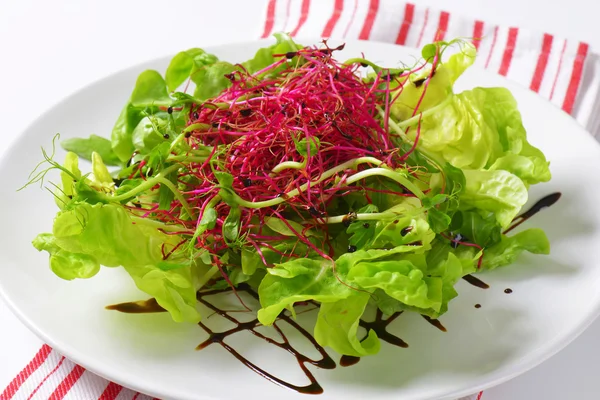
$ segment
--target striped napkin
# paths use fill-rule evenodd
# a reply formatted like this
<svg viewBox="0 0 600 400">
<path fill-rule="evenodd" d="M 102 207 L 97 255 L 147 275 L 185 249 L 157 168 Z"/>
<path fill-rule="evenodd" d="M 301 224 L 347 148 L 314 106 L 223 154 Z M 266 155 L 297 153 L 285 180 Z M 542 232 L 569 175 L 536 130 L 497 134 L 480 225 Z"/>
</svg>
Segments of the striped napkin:
<svg viewBox="0 0 600 400">
<path fill-rule="evenodd" d="M 471 19 L 446 12 L 395 0 L 269 0 L 262 37 L 269 37 L 273 32 L 284 31 L 300 37 L 328 37 L 379 41 L 414 47 L 420 47 L 435 40 L 461 38 L 473 38 L 479 54 L 476 65 L 498 73 L 536 92 L 571 115 L 596 136 L 600 131 L 600 117 L 595 117 L 600 107 L 600 73 L 597 55 L 590 52 L 589 45 L 579 41 L 516 27 L 501 26 L 485 21 Z"/>
<path fill-rule="evenodd" d="M 312 37 L 329 37 L 381 41 L 413 47 L 418 47 L 432 41 L 460 37 L 481 39 L 472 41 L 480 53 L 476 65 L 498 73 L 531 89 L 574 117 L 595 136 L 600 132 L 599 102 L 600 76 L 598 57 L 590 51 L 588 44 L 575 40 L 557 37 L 547 33 L 533 32 L 522 28 L 501 26 L 395 0 L 269 0 L 262 25 L 262 37 L 267 37 L 275 32 L 286 31 L 295 36 Z M 152 398 L 108 381 L 85 370 L 45 344 L 25 368 L 20 372 L 0 395 L 0 400 L 62 400 L 147 400 Z M 486 400 L 482 392 L 459 400 Z"/>
<path fill-rule="evenodd" d="M 106 380 L 86 370 L 82 367 L 70 361 L 47 345 L 43 345 L 27 366 L 13 379 L 0 395 L 0 400 L 107 400 L 152 400 L 153 398 L 133 391 Z"/>
</svg>

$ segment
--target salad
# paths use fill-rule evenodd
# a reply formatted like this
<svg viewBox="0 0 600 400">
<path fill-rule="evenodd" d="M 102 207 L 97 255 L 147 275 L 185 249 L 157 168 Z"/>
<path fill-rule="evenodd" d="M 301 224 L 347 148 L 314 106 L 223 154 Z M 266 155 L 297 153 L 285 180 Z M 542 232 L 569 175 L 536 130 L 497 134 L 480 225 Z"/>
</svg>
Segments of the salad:
<svg viewBox="0 0 600 400">
<path fill-rule="evenodd" d="M 262 325 L 270 325 L 286 310 L 294 314 L 294 304 L 313 300 L 320 305 L 314 331 L 315 341 L 344 355 L 359 357 L 379 352 L 380 342 L 373 330 L 361 341 L 358 336 L 359 322 L 367 307 L 377 307 L 385 314 L 410 310 L 434 319 L 445 313 L 456 294 L 455 285 L 463 276 L 512 264 L 523 251 L 548 255 L 550 243 L 542 230 L 533 228 L 503 235 L 528 199 L 528 187 L 551 178 L 546 156 L 528 142 L 515 99 L 506 88 L 480 88 L 454 93 L 453 84 L 476 59 L 475 47 L 465 41 L 435 42 L 422 48 L 422 58 L 412 66 L 382 67 L 360 56 L 343 61 L 335 59 L 343 47 L 301 46 L 284 34 L 275 34 L 276 42 L 241 64 L 233 64 L 195 47 L 175 55 L 164 75 L 151 69 L 141 73 L 108 139 L 97 136 L 64 140 L 61 144 L 68 151 L 62 164 L 44 151 L 43 169 L 33 174 L 30 183 L 42 181 L 49 170 L 60 170 L 60 179 L 51 189 L 58 208 L 51 233 L 40 233 L 32 242 L 37 250 L 49 252 L 51 271 L 65 280 L 92 278 L 102 267 L 124 267 L 138 288 L 150 296 L 178 322 L 197 323 L 202 317 L 198 311 L 196 293 L 202 290 L 247 285 L 258 292 L 261 307 L 257 316 Z"/>
</svg>

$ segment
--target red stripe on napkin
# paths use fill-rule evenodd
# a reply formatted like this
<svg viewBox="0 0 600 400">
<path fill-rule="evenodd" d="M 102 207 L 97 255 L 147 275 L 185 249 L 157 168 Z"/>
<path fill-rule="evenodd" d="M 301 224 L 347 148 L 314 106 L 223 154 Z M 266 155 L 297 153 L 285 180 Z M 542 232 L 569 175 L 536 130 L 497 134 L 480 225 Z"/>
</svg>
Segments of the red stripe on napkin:
<svg viewBox="0 0 600 400">
<path fill-rule="evenodd" d="M 577 54 L 573 66 L 571 77 L 567 91 L 562 108 L 565 112 L 570 113 L 572 112 L 575 101 L 576 96 L 578 91 L 582 76 L 583 68 L 588 52 L 589 46 L 585 43 L 580 43 L 578 47 Z"/>
<path fill-rule="evenodd" d="M 363 26 L 358 39 L 365 40 L 369 39 L 370 35 L 379 7 L 379 0 L 370 0 L 369 9 Z"/>
<path fill-rule="evenodd" d="M 21 386 L 30 376 L 34 372 L 45 362 L 52 350 L 50 346 L 44 344 L 38 352 L 25 368 L 14 378 L 6 388 L 0 395 L 0 400 L 7 400 L 12 398 L 14 394 L 18 391 Z"/>
<path fill-rule="evenodd" d="M 115 400 L 118 395 L 120 394 L 123 389 L 123 387 L 122 386 L 112 382 L 110 382 L 100 396 L 98 400 Z"/>
<path fill-rule="evenodd" d="M 263 34 L 260 36 L 263 38 L 267 38 L 271 33 L 273 29 L 275 20 L 275 16 L 276 6 L 277 0 L 269 0 L 269 2 L 267 8 L 267 17 L 265 21 Z"/>
<path fill-rule="evenodd" d="M 476 20 L 474 24 L 473 33 L 473 38 L 472 42 L 476 49 L 479 49 L 483 34 L 484 22 L 477 20 Z"/>
<path fill-rule="evenodd" d="M 332 15 L 328 21 L 322 33 L 322 37 L 330 37 L 336 25 L 340 18 L 344 8 L 344 0 L 335 0 L 334 10 Z"/>
<path fill-rule="evenodd" d="M 58 363 L 55 368 L 50 371 L 36 387 L 26 400 L 30 400 L 37 392 L 44 383 L 59 369 L 65 360 L 65 357 L 61 357 L 60 361 Z"/>
<path fill-rule="evenodd" d="M 449 13 L 444 11 L 440 13 L 436 35 L 434 41 L 444 41 L 447 30 L 450 17 Z"/>
<path fill-rule="evenodd" d="M 510 28 L 506 45 L 503 56 L 502 61 L 500 68 L 498 72 L 501 75 L 506 76 L 510 67 L 513 56 L 518 34 L 518 28 Z"/>
<path fill-rule="evenodd" d="M 308 17 L 308 15 L 310 8 L 310 0 L 303 0 L 302 3 L 301 10 L 301 14 L 300 18 L 296 27 L 291 33 L 292 36 L 295 36 L 302 27 L 306 21 Z"/>
<path fill-rule="evenodd" d="M 71 371 L 64 379 L 55 390 L 50 397 L 49 400 L 62 400 L 69 391 L 78 380 L 82 376 L 85 370 L 82 366 L 76 365 Z"/>
<path fill-rule="evenodd" d="M 538 58 L 538 60 L 532 81 L 530 87 L 531 90 L 538 92 L 540 88 L 544 75 L 547 65 L 549 57 L 552 47 L 553 40 L 553 36 L 548 34 L 544 34 L 541 52 Z"/>
<path fill-rule="evenodd" d="M 406 43 L 407 35 L 408 37 L 409 30 L 413 22 L 415 6 L 416 5 L 409 3 L 405 5 L 403 21 L 401 26 L 396 40 L 396 44 L 403 45 Z"/>
</svg>

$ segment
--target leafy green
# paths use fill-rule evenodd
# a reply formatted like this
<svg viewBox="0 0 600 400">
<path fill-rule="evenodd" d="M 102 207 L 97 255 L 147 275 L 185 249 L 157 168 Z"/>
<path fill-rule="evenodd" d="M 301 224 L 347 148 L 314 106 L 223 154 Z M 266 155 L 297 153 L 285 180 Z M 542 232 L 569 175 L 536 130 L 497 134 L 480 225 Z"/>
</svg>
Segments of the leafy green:
<svg viewBox="0 0 600 400">
<path fill-rule="evenodd" d="M 99 191 L 112 191 L 114 187 L 114 183 L 111 175 L 103 161 L 99 153 L 93 152 L 92 155 L 92 172 L 89 178 L 91 186 L 95 189 Z"/>
<path fill-rule="evenodd" d="M 240 233 L 240 225 L 241 211 L 239 207 L 232 207 L 230 211 L 224 222 L 222 229 L 223 237 L 230 243 L 236 242 L 239 237 Z"/>
<path fill-rule="evenodd" d="M 132 135 L 134 130 L 144 116 L 141 110 L 128 103 L 123 109 L 113 128 L 111 135 L 111 144 L 115 155 L 123 162 L 129 161 L 135 149 L 132 140 Z"/>
<path fill-rule="evenodd" d="M 491 212 L 484 216 L 483 217 L 479 211 L 467 211 L 457 213 L 455 220 L 457 224 L 455 231 L 460 233 L 463 237 L 463 240 L 471 241 L 485 247 L 490 246 L 500 241 L 501 233 L 501 228 L 496 221 L 495 214 Z"/>
<path fill-rule="evenodd" d="M 144 117 L 135 128 L 132 133 L 132 140 L 135 150 L 142 154 L 149 154 L 159 145 L 165 142 L 166 127 L 168 123 L 166 120 L 149 117 Z"/>
<path fill-rule="evenodd" d="M 42 233 L 33 240 L 34 248 L 48 252 L 51 271 L 63 279 L 90 278 L 103 266 L 125 268 L 138 288 L 154 298 L 177 321 L 198 322 L 196 291 L 201 288 L 223 289 L 244 284 L 257 290 L 261 307 L 257 314 L 260 324 L 271 325 L 285 311 L 295 317 L 295 304 L 309 300 L 320 305 L 314 332 L 317 342 L 345 355 L 364 356 L 378 352 L 381 345 L 375 331 L 359 332 L 360 322 L 369 307 L 376 306 L 386 314 L 407 310 L 435 318 L 447 312 L 451 300 L 457 296 L 455 285 L 464 275 L 477 272 L 477 265 L 489 270 L 515 262 L 522 253 L 549 254 L 549 241 L 541 229 L 530 229 L 509 236 L 502 234 L 527 202 L 529 186 L 551 179 L 548 161 L 542 152 L 529 143 L 514 97 L 504 88 L 477 88 L 455 94 L 453 84 L 475 60 L 475 47 L 461 40 L 428 44 L 420 51 L 423 58 L 410 75 L 397 76 L 410 68 L 384 68 L 360 57 L 346 61 L 352 71 L 359 63 L 374 70 L 361 82 L 340 70 L 326 72 L 326 82 L 332 89 L 301 100 L 311 73 L 307 63 L 326 64 L 335 49 L 310 49 L 297 44 L 289 35 L 277 33 L 273 44 L 257 51 L 253 58 L 239 65 L 224 61 L 196 47 L 180 52 L 171 61 L 164 76 L 153 70 L 142 71 L 112 131 L 110 141 L 94 135 L 62 142 L 68 152 L 62 166 L 44 151 L 44 160 L 32 174 L 29 183 L 42 182 L 48 170 L 60 171 L 60 184 L 50 189 L 59 208 L 51 233 Z M 362 94 L 361 90 L 343 94 L 340 88 L 348 78 L 368 89 L 369 95 L 362 104 L 369 117 L 345 105 L 346 100 Z M 332 143 L 337 121 L 374 136 L 370 146 L 344 134 L 344 143 Z M 79 157 L 91 161 L 91 169 L 80 170 Z M 277 135 L 263 134 L 263 127 L 276 125 Z M 255 155 L 266 149 L 274 155 L 255 161 Z M 382 138 L 392 146 L 371 148 Z M 456 43 L 460 51 L 446 58 Z M 363 152 L 343 152 L 364 145 Z M 283 95 L 293 82 L 291 98 Z M 318 101 L 320 96 L 329 96 L 331 101 Z M 332 110 L 319 109 L 338 103 Z"/>
<path fill-rule="evenodd" d="M 136 84 L 131 96 L 131 104 L 135 107 L 143 107 L 164 105 L 166 106 L 170 105 L 172 101 L 168 94 L 166 83 L 162 76 L 157 71 L 151 70 L 146 70 L 139 75 L 137 79 Z"/>
<path fill-rule="evenodd" d="M 225 89 L 231 86 L 232 82 L 225 75 L 230 74 L 235 70 L 235 66 L 231 63 L 219 61 L 198 70 L 192 74 L 191 79 L 197 85 L 193 96 L 200 100 L 205 100 L 218 95 Z"/>
<path fill-rule="evenodd" d="M 517 258 L 524 250 L 534 254 L 549 254 L 550 250 L 550 244 L 545 234 L 541 229 L 531 228 L 511 236 L 502 235 L 500 242 L 490 247 L 485 250 L 482 264 L 485 269 L 494 269 L 498 267 L 511 264 L 515 262 Z"/>
<path fill-rule="evenodd" d="M 159 201 L 158 199 L 159 205 L 159 210 L 168 210 L 171 208 L 171 204 L 175 197 L 174 193 L 166 184 L 161 184 L 159 190 L 159 195 L 158 193 Z M 165 178 L 174 184 L 177 182 L 177 177 L 175 173 L 171 173 Z"/>
<path fill-rule="evenodd" d="M 176 90 L 181 84 L 193 74 L 195 70 L 204 66 L 213 64 L 218 61 L 217 57 L 207 53 L 203 50 L 199 48 L 194 48 L 178 53 L 171 61 L 165 75 L 167 85 L 169 90 L 172 91 Z"/>
<path fill-rule="evenodd" d="M 296 302 L 314 300 L 324 303 L 331 302 L 347 298 L 351 293 L 351 289 L 347 286 L 340 284 L 334 275 L 332 262 L 325 259 L 298 258 L 291 261 L 276 265 L 276 267 L 267 269 L 268 273 L 260 284 L 258 291 L 262 308 L 258 312 L 259 321 L 265 325 L 271 325 L 282 311 Z"/>
<path fill-rule="evenodd" d="M 431 228 L 435 233 L 439 233 L 443 232 L 447 230 L 451 222 L 451 217 L 445 213 L 435 208 L 428 209 L 427 215 L 429 224 Z"/>
<path fill-rule="evenodd" d="M 276 39 L 276 43 L 274 45 L 259 49 L 253 58 L 243 63 L 243 66 L 251 73 L 257 72 L 272 64 L 279 59 L 272 56 L 275 54 L 285 54 L 291 52 L 295 52 L 301 49 L 302 47 L 294 42 L 292 38 L 288 35 L 283 33 L 276 33 L 273 35 Z M 277 70 L 272 73 L 277 74 Z"/>
<path fill-rule="evenodd" d="M 170 312 L 175 321 L 198 322 L 199 315 L 195 308 L 196 304 L 195 289 L 193 284 L 190 266 L 166 270 L 161 269 L 159 265 L 163 260 L 161 249 L 163 245 L 173 247 L 181 240 L 175 235 L 166 235 L 151 226 L 146 226 L 138 220 L 134 225 L 125 209 L 118 205 L 110 205 L 80 203 L 73 206 L 70 210 L 60 212 L 55 219 L 53 230 L 54 243 L 64 251 L 91 256 L 100 264 L 109 267 L 123 266 L 132 277 L 139 289 L 154 297 L 161 306 Z"/>
<path fill-rule="evenodd" d="M 375 332 L 371 329 L 364 340 L 360 341 L 357 337 L 357 333 L 360 319 L 369 300 L 369 294 L 360 292 L 352 295 L 346 299 L 337 301 L 332 303 L 325 303 L 321 305 L 314 331 L 314 336 L 318 343 L 324 346 L 328 346 L 341 354 L 353 356 L 363 356 L 377 353 L 380 348 L 380 343 Z"/>
<path fill-rule="evenodd" d="M 82 176 L 79 166 L 79 158 L 74 152 L 68 152 L 65 157 L 65 160 L 63 165 L 66 171 L 61 171 L 61 190 L 54 195 L 58 197 L 57 203 L 61 208 L 61 204 L 68 203 L 71 198 L 75 195 L 75 179 L 80 180 Z"/>
<path fill-rule="evenodd" d="M 121 161 L 114 152 L 112 148 L 111 143 L 108 139 L 95 135 L 90 135 L 88 139 L 80 138 L 73 138 L 65 140 L 61 142 L 62 147 L 67 151 L 75 153 L 80 157 L 91 161 L 93 151 L 99 154 L 107 165 L 116 166 L 120 165 Z"/>
<path fill-rule="evenodd" d="M 386 220 L 380 220 L 375 223 L 375 229 L 374 234 L 366 247 L 378 249 L 381 248 L 394 248 L 401 245 L 405 245 L 409 244 L 420 251 L 427 250 L 430 243 L 435 236 L 434 232 L 430 230 L 430 226 L 424 218 L 399 217 Z"/>
<path fill-rule="evenodd" d="M 59 247 L 56 243 L 55 237 L 51 234 L 47 233 L 43 233 L 38 235 L 32 242 L 34 247 L 41 252 L 43 250 L 48 252 L 50 256 L 50 269 L 59 277 L 66 280 L 72 280 L 76 278 L 80 278 L 84 279 L 93 277 L 100 269 L 100 265 L 94 257 L 87 254 L 69 252 Z"/>
<path fill-rule="evenodd" d="M 463 170 L 466 178 L 466 186 L 464 191 L 459 196 L 461 210 L 462 209 L 476 208 L 483 211 L 492 212 L 501 227 L 507 227 L 516 216 L 527 201 L 528 197 L 527 189 L 521 179 L 507 171 L 501 170 L 490 171 L 482 170 Z"/>
<path fill-rule="evenodd" d="M 505 170 L 519 177 L 527 185 L 548 181 L 551 177 L 547 162 L 542 152 L 528 143 L 516 101 L 510 92 L 504 88 L 477 88 L 457 94 L 453 94 L 452 87 L 455 81 L 475 59 L 474 46 L 464 43 L 461 51 L 451 57 L 437 68 L 427 87 L 427 94 L 424 98 L 420 108 L 423 113 L 419 146 L 431 157 L 442 163 L 447 162 L 457 168 L 477 170 L 482 169 Z M 405 85 L 402 93 L 392 107 L 392 115 L 399 120 L 407 120 L 417 123 L 419 119 L 411 117 L 426 85 Z M 430 69 L 413 77 L 413 82 L 428 76 Z M 414 132 L 408 135 L 414 140 Z"/>
</svg>

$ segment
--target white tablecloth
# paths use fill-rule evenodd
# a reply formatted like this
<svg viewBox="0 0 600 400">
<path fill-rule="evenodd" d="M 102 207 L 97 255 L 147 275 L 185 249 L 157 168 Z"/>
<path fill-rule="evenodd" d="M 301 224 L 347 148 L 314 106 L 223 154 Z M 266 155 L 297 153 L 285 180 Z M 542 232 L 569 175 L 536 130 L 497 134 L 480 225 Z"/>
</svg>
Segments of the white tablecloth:
<svg viewBox="0 0 600 400">
<path fill-rule="evenodd" d="M 120 1 L 112 0 L 63 0 L 45 1 L 25 0 L 13 1 L 3 0 L 0 4 L 0 42 L 3 53 L 0 64 L 3 89 L 0 104 L 2 116 L 0 153 L 6 149 L 15 136 L 39 114 L 70 93 L 94 80 L 151 57 L 172 54 L 181 49 L 251 39 L 259 36 L 262 28 L 254 21 L 262 21 L 266 0 L 179 1 L 137 0 Z M 566 349 L 539 367 L 509 382 L 484 392 L 483 400 L 564 400 L 568 399 L 593 400 L 600 398 L 596 375 L 600 368 L 600 347 L 596 344 L 600 333 L 600 320 Z M 594 49 L 600 49 L 600 3 L 589 0 L 573 0 L 555 5 L 543 0 L 420 0 L 418 4 L 424 4 L 497 23 L 515 25 L 587 41 Z M 40 347 L 41 342 L 20 323 L 0 300 L 0 389 L 5 387 Z"/>
</svg>

